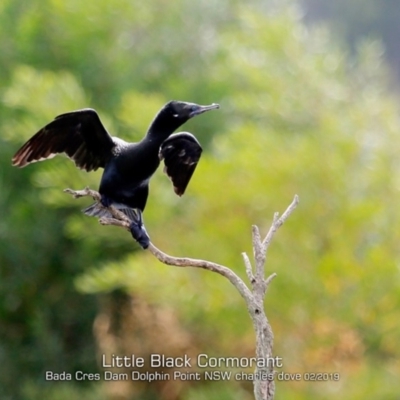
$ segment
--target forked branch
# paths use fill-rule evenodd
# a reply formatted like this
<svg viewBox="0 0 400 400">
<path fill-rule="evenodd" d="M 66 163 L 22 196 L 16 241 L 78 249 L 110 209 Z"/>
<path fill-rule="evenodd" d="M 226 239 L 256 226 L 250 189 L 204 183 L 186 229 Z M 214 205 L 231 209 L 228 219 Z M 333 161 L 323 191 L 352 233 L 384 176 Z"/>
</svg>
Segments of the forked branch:
<svg viewBox="0 0 400 400">
<path fill-rule="evenodd" d="M 258 363 L 255 371 L 254 392 L 256 400 L 273 400 L 275 392 L 274 369 L 276 359 L 272 355 L 273 342 L 274 338 L 272 330 L 264 311 L 264 298 L 269 285 L 277 274 L 273 273 L 265 279 L 265 263 L 268 248 L 276 232 L 288 218 L 298 205 L 299 199 L 296 194 L 292 202 L 281 216 L 275 212 L 271 226 L 266 236 L 262 239 L 258 228 L 255 224 L 252 228 L 254 263 L 254 268 L 246 253 L 242 253 L 244 261 L 246 273 L 250 283 L 250 289 L 239 276 L 228 267 L 212 262 L 198 259 L 175 257 L 166 254 L 150 243 L 148 250 L 160 261 L 165 264 L 180 267 L 196 267 L 218 273 L 228 279 L 237 289 L 246 302 L 249 313 L 252 320 L 256 335 L 256 360 L 266 360 L 265 365 Z M 128 230 L 131 222 L 125 214 L 112 206 L 107 209 L 113 218 L 100 218 L 99 222 L 104 225 L 120 226 Z M 76 198 L 89 196 L 100 203 L 100 193 L 86 188 L 78 191 L 67 189 L 63 190 Z"/>
</svg>

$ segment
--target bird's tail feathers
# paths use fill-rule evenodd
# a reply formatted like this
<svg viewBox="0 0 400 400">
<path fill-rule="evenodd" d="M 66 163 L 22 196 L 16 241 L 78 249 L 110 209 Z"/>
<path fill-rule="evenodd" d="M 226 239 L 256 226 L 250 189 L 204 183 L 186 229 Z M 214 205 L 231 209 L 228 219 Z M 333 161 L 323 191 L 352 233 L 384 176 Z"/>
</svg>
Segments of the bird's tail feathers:
<svg viewBox="0 0 400 400">
<path fill-rule="evenodd" d="M 123 207 L 119 204 L 112 204 L 117 208 L 125 214 L 129 218 L 131 222 L 130 229 L 132 236 L 141 246 L 144 249 L 148 248 L 150 243 L 150 239 L 144 226 L 143 223 L 140 210 L 129 208 Z M 113 217 L 109 210 L 98 203 L 95 203 L 81 211 L 89 216 L 100 218 L 104 217 L 111 218 Z"/>
<path fill-rule="evenodd" d="M 128 208 L 123 208 L 119 210 L 121 211 L 132 221 L 138 223 L 142 223 L 142 221 L 141 217 L 139 213 L 136 209 Z"/>
<path fill-rule="evenodd" d="M 95 203 L 82 210 L 83 213 L 89 216 L 100 218 L 104 217 L 109 218 L 113 218 L 112 214 L 104 207 L 98 203 Z M 141 218 L 139 213 L 136 209 L 126 208 L 121 208 L 117 207 L 120 211 L 124 213 L 132 222 L 141 222 Z"/>
<path fill-rule="evenodd" d="M 105 208 L 98 203 L 95 203 L 82 210 L 83 213 L 89 216 L 100 218 L 104 217 L 111 218 L 112 218 L 112 216 L 110 212 Z"/>
</svg>

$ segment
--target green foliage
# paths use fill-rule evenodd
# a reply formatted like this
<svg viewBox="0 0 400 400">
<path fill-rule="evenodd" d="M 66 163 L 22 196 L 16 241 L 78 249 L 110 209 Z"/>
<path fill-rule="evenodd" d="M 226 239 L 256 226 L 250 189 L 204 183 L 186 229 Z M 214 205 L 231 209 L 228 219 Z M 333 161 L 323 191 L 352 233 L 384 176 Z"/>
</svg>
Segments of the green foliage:
<svg viewBox="0 0 400 400">
<path fill-rule="evenodd" d="M 251 324 L 242 299 L 226 280 L 206 271 L 165 267 L 146 252 L 139 251 L 127 233 L 114 227 L 103 227 L 78 212 L 90 201 L 75 201 L 61 191 L 65 188 L 97 187 L 101 172 L 86 174 L 62 157 L 21 170 L 11 169 L 9 160 L 19 145 L 56 114 L 87 106 L 97 108 L 109 132 L 133 141 L 139 139 L 161 105 L 171 98 L 221 103 L 221 110 L 188 123 L 183 129 L 193 131 L 205 145 L 204 155 L 183 199 L 175 196 L 167 178 L 159 171 L 152 182 L 145 223 L 154 243 L 168 253 L 212 260 L 229 266 L 246 278 L 240 252 L 251 254 L 250 226 L 257 223 L 265 234 L 274 211 L 283 211 L 297 192 L 301 205 L 278 234 L 269 252 L 267 270 L 279 273 L 268 293 L 265 307 L 275 333 L 275 353 L 283 358 L 285 372 L 340 372 L 340 382 L 277 382 L 278 397 L 295 399 L 336 398 L 394 397 L 399 367 L 393 360 L 399 359 L 398 223 L 399 167 L 397 156 L 399 123 L 397 103 L 384 91 L 385 68 L 381 66 L 380 49 L 373 43 L 365 43 L 352 65 L 325 33 L 307 31 L 292 8 L 276 9 L 258 2 L 193 2 L 181 0 L 172 4 L 161 2 L 64 2 L 47 0 L 40 2 L 4 1 L 0 7 L 0 30 L 5 39 L 0 45 L 4 57 L 0 64 L 1 105 L 0 186 L 0 320 L 0 394 L 5 398 L 36 399 L 43 387 L 44 370 L 95 370 L 95 353 L 91 337 L 91 325 L 96 311 L 94 294 L 121 288 L 146 298 L 151 304 L 170 304 L 209 355 L 253 356 L 254 341 Z M 251 397 L 249 390 L 231 385 L 195 387 L 186 392 L 186 399 Z M 99 387 L 70 385 L 46 386 L 47 398 L 93 398 Z M 14 382 L 17 376 L 22 388 L 17 394 Z"/>
<path fill-rule="evenodd" d="M 56 382 L 51 385 L 43 386 L 38 386 L 33 382 L 27 382 L 22 389 L 23 395 L 26 399 L 35 400 L 51 399 L 52 400 L 69 400 L 73 399 L 88 400 L 106 400 L 107 398 L 101 385 L 79 386 L 72 383 Z"/>
<path fill-rule="evenodd" d="M 201 389 L 197 388 L 189 389 L 187 396 L 187 400 L 205 400 L 209 399 L 232 400 L 245 400 L 253 398 L 252 394 L 247 392 L 243 390 L 234 390 L 229 383 L 215 383 L 207 385 L 202 385 Z"/>
</svg>

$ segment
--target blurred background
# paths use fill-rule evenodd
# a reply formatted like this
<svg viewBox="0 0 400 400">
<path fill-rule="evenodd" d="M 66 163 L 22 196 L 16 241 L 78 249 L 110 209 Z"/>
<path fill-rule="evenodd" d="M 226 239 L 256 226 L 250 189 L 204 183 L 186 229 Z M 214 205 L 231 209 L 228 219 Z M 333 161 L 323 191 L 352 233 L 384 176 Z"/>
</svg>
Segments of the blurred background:
<svg viewBox="0 0 400 400">
<path fill-rule="evenodd" d="M 232 381 L 88 382 L 45 382 L 45 371 L 100 373 L 100 354 L 136 354 L 147 358 L 150 354 L 254 357 L 254 334 L 243 300 L 228 281 L 208 271 L 167 267 L 139 248 L 127 232 L 115 227 L 104 227 L 79 212 L 91 199 L 75 200 L 61 191 L 65 188 L 97 187 L 102 171 L 87 175 L 62 156 L 21 170 L 10 167 L 13 154 L 30 136 L 60 113 L 85 107 L 96 108 L 109 131 L 127 140 L 140 140 L 160 106 L 172 98 L 201 103 L 220 102 L 221 109 L 190 121 L 183 129 L 194 132 L 204 146 L 203 156 L 184 198 L 175 197 L 169 180 L 158 170 L 152 182 L 144 221 L 154 243 L 169 254 L 208 259 L 228 266 L 246 279 L 240 252 L 251 254 L 251 225 L 256 223 L 265 234 L 275 211 L 283 211 L 297 193 L 301 204 L 275 238 L 268 256 L 267 273 L 278 273 L 267 294 L 265 308 L 275 334 L 274 354 L 283 358 L 284 372 L 340 372 L 339 382 L 277 382 L 277 399 L 398 399 L 398 377 L 400 373 L 400 330 L 399 251 L 400 229 L 399 95 L 400 69 L 400 2 L 392 0 L 284 1 L 240 0 L 115 1 L 2 0 L 0 9 L 0 399 L 5 400 L 68 399 L 99 400 L 154 400 L 253 399 L 251 382 Z"/>
</svg>

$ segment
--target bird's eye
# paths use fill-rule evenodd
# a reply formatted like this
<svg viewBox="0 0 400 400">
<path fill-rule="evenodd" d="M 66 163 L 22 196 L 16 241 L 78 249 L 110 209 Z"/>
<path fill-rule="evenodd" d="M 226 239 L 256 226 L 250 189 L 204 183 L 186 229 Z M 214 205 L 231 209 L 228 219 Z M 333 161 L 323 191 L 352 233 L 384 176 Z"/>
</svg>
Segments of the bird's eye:
<svg viewBox="0 0 400 400">
<path fill-rule="evenodd" d="M 194 112 L 195 110 L 196 112 L 197 106 L 194 105 L 190 107 L 190 111 Z"/>
</svg>

